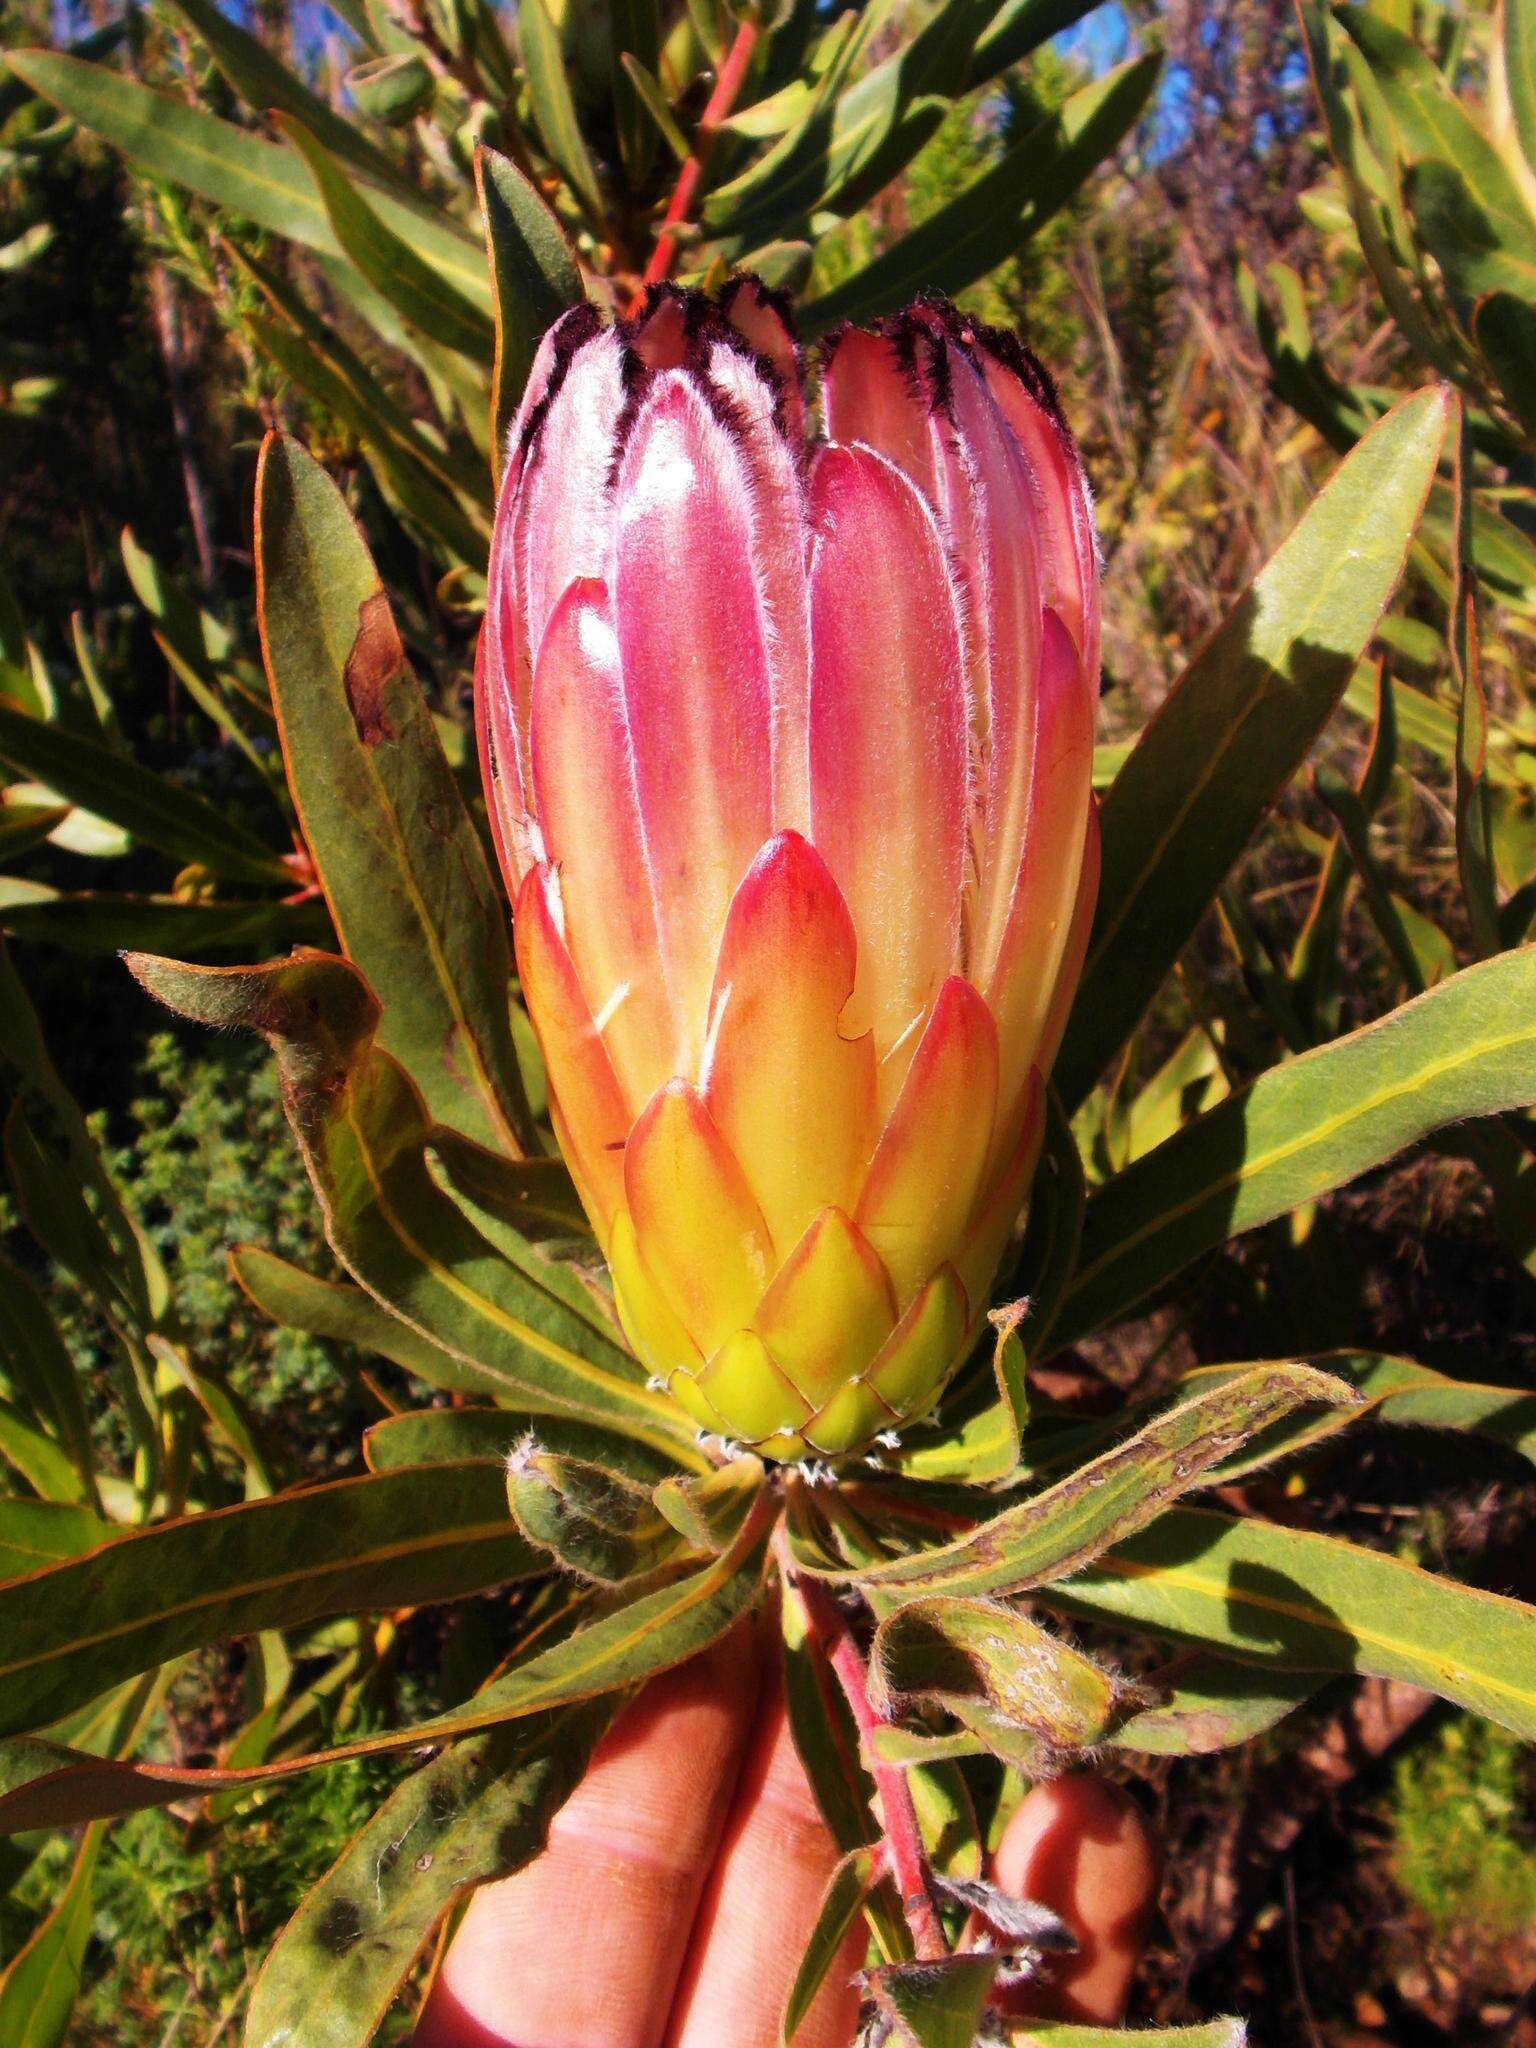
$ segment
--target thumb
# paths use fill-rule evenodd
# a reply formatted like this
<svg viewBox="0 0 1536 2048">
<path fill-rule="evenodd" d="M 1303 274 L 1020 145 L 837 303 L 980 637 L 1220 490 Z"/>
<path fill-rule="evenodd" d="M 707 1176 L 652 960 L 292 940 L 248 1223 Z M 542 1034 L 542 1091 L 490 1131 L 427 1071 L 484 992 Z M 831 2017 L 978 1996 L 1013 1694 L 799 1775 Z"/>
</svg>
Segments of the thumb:
<svg viewBox="0 0 1536 2048">
<path fill-rule="evenodd" d="M 1121 2019 L 1154 1918 L 1160 1877 L 1160 1850 L 1135 1799 L 1115 1784 L 1086 1772 L 1035 1785 L 1010 1819 L 994 1857 L 993 1879 L 1003 1891 L 1052 1908 L 1077 1936 L 1078 1951 L 1050 1967 L 1047 1975 L 1010 1993 L 1004 2002 L 1009 2014 L 1111 2025 Z"/>
</svg>

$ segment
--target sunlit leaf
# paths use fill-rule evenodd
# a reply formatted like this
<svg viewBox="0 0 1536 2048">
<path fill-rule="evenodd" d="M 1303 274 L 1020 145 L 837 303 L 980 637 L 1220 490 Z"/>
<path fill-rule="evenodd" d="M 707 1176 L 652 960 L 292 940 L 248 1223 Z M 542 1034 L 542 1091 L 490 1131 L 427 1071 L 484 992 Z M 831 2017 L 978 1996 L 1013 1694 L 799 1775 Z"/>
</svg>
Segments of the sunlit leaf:
<svg viewBox="0 0 1536 2048">
<path fill-rule="evenodd" d="M 384 1006 L 379 1042 L 409 1067 L 435 1117 L 503 1150 L 525 1150 L 526 1115 L 510 1032 L 506 919 L 481 845 L 446 760 L 364 542 L 336 486 L 296 443 L 274 436 L 265 445 L 258 478 L 257 555 L 263 644 L 295 803 L 341 938 Z"/>
<path fill-rule="evenodd" d="M 1444 1125 L 1536 1102 L 1536 948 L 1526 947 L 1471 967 L 1372 1025 L 1267 1071 L 1106 1183 L 1088 1202 L 1078 1269 L 1062 1305 L 1053 1340 L 1060 1346 L 1123 1313 L 1207 1250 L 1360 1175 Z"/>
<path fill-rule="evenodd" d="M 1054 1079 L 1066 1108 L 1074 1108 L 1136 1024 L 1271 802 L 1289 781 L 1336 703 L 1397 580 L 1444 444 L 1449 400 L 1438 388 L 1405 400 L 1364 437 L 1309 508 L 1300 523 L 1193 661 L 1140 739 L 1102 804 L 1103 870 L 1097 911 L 1082 981 Z"/>
</svg>

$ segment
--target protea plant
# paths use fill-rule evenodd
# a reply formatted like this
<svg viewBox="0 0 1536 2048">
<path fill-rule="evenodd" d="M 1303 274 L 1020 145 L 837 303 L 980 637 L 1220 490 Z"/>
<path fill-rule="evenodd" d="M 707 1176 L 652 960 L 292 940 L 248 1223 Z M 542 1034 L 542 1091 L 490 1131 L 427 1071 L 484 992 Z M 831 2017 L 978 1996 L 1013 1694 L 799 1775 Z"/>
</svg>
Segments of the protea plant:
<svg viewBox="0 0 1536 2048">
<path fill-rule="evenodd" d="M 477 691 L 483 764 L 509 889 L 522 986 L 546 1062 L 559 1140 L 610 1268 L 626 1335 L 651 1373 L 704 1429 L 782 1459 L 847 1452 L 929 1409 L 977 1329 L 1039 1149 L 1043 1088 L 1081 962 L 1096 891 L 1097 845 L 1091 781 L 1100 602 L 1090 494 L 1049 379 L 1020 345 L 938 302 L 921 302 L 872 331 L 842 329 L 807 367 L 780 302 L 749 278 L 723 297 L 654 291 L 635 319 L 605 326 L 587 305 L 564 316 L 543 341 L 510 437 L 496 524 Z"/>
</svg>

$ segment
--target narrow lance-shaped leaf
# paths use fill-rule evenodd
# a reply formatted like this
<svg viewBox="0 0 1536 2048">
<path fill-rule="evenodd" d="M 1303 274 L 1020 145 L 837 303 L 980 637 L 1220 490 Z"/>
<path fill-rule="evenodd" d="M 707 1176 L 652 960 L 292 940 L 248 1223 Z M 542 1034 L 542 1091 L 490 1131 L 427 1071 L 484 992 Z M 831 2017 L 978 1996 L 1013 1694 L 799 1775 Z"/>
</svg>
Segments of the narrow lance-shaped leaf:
<svg viewBox="0 0 1536 2048">
<path fill-rule="evenodd" d="M 854 1580 L 876 1593 L 914 1599 L 931 1594 L 965 1597 L 1017 1592 L 1075 1572 L 1108 1546 L 1146 1524 L 1249 1437 L 1295 1407 L 1309 1403 L 1358 1401 L 1353 1392 L 1328 1376 L 1300 1366 L 1283 1364 L 1258 1368 L 1241 1379 L 1184 1402 L 1049 1489 L 991 1519 L 975 1531 L 926 1552 L 829 1574 Z"/>
<path fill-rule="evenodd" d="M 0 1974 L 0 2037 L 12 2048 L 61 2048 L 80 1987 L 85 1954 L 92 1930 L 94 1880 L 105 1831 L 100 1825 L 88 1828 L 77 1849 L 67 1882 L 31 1935 Z"/>
<path fill-rule="evenodd" d="M 441 747 L 365 544 L 334 484 L 296 443 L 274 435 L 264 444 L 257 485 L 257 575 L 263 645 L 294 799 L 339 935 L 384 1005 L 381 1044 L 409 1067 L 436 1119 L 506 1151 L 527 1149 L 526 1113 L 511 1039 L 505 918 L 479 841 Z"/>
<path fill-rule="evenodd" d="M 259 116 L 276 109 L 298 117 L 324 146 L 386 186 L 401 186 L 404 182 L 392 160 L 362 132 L 338 114 L 285 65 L 272 55 L 264 44 L 208 0 L 173 0 L 173 4 L 198 35 L 233 88 Z"/>
<path fill-rule="evenodd" d="M 370 285 L 390 299 L 407 321 L 431 340 L 488 367 L 494 355 L 494 332 L 481 306 L 468 301 L 413 244 L 413 237 L 386 223 L 303 121 L 291 114 L 280 114 L 277 122 L 308 165 L 341 247 Z"/>
<path fill-rule="evenodd" d="M 551 1819 L 576 1786 L 612 1712 L 611 1700 L 599 1700 L 568 1707 L 461 1742 L 411 1776 L 391 1794 L 301 1904 L 266 1959 L 252 1992 L 244 2033 L 245 2048 L 288 2048 L 301 2038 L 308 2048 L 366 2048 L 432 1928 L 470 1887 L 508 1874 L 532 1859 L 543 1847 Z"/>
<path fill-rule="evenodd" d="M 96 1503 L 97 1493 L 89 1422 L 77 1368 L 38 1287 L 9 1260 L 0 1255 L 0 1380 L 8 1379 L 15 1392 L 30 1404 L 35 1414 L 48 1420 L 67 1450 L 79 1479 L 84 1500 Z"/>
<path fill-rule="evenodd" d="M 1161 60 L 1154 54 L 1139 57 L 1078 91 L 1057 111 L 1029 132 L 965 190 L 854 275 L 804 308 L 800 323 L 807 334 L 821 333 L 841 320 L 863 321 L 883 315 L 923 290 L 957 294 L 978 281 L 1015 251 L 1070 199 L 1140 117 L 1157 78 Z"/>
<path fill-rule="evenodd" d="M 103 67 L 49 49 L 8 52 L 5 62 L 34 91 L 91 130 L 143 172 L 193 192 L 271 232 L 327 255 L 340 256 L 340 246 L 314 185 L 298 155 L 169 94 L 157 91 Z M 473 238 L 450 225 L 424 202 L 406 203 L 381 191 L 373 202 L 383 222 L 409 238 L 461 293 L 488 310 L 489 296 L 482 255 Z"/>
<path fill-rule="evenodd" d="M 1477 581 L 1471 513 L 1472 481 L 1470 466 L 1473 458 L 1465 404 L 1458 401 L 1455 455 L 1456 538 L 1450 643 L 1453 672 L 1459 688 L 1455 802 L 1457 859 L 1465 905 L 1476 950 L 1485 956 L 1500 950 L 1499 909 L 1493 845 L 1492 813 L 1487 772 L 1488 716 L 1482 674 Z"/>
<path fill-rule="evenodd" d="M 1536 179 L 1536 9 L 1530 0 L 1499 0 L 1496 17 L 1499 42 L 1499 61 L 1514 134 L 1528 170 Z"/>
<path fill-rule="evenodd" d="M 1180 1506 L 1099 1558 L 1090 1571 L 1042 1596 L 1052 1607 L 1179 1639 L 1192 1639 L 1267 1668 L 1400 1678 L 1528 1737 L 1536 1736 L 1536 1610 L 1520 1601 L 1456 1583 L 1389 1555 L 1309 1531 Z"/>
<path fill-rule="evenodd" d="M 762 1598 L 772 1516 L 765 1507 L 750 1517 L 729 1552 L 700 1569 L 597 1619 L 498 1678 L 463 1705 L 411 1726 L 369 1734 L 335 1748 L 245 1769 L 203 1769 L 145 1762 L 131 1764 L 100 1761 L 54 1743 L 28 1738 L 0 1745 L 0 1834 L 125 1813 L 213 1791 L 251 1789 L 357 1756 L 384 1754 L 474 1733 L 537 1713 L 632 1686 L 705 1650 L 738 1623 Z"/>
<path fill-rule="evenodd" d="M 138 841 L 183 863 L 199 863 L 219 875 L 250 884 L 291 884 L 291 875 L 279 856 L 231 820 L 223 810 L 124 757 L 118 749 L 95 739 L 31 717 L 0 702 L 0 758 L 85 809 L 112 820 Z"/>
<path fill-rule="evenodd" d="M 115 1271 L 124 1278 L 136 1307 L 147 1317 L 152 1296 L 163 1283 L 158 1261 L 145 1245 L 108 1174 L 76 1102 L 65 1087 L 53 1063 L 40 1022 L 4 944 L 0 940 L 0 1088 L 24 1106 L 34 1134 L 42 1137 L 57 1153 L 82 1200 L 88 1195 L 93 1212 L 113 1251 Z"/>
<path fill-rule="evenodd" d="M 601 216 L 602 203 L 596 171 L 577 116 L 559 39 L 544 0 L 522 0 L 518 13 L 518 39 L 534 119 L 549 155 L 565 176 L 577 198 L 594 217 Z"/>
<path fill-rule="evenodd" d="M 541 196 L 506 157 L 484 147 L 477 147 L 474 162 L 492 280 L 495 322 L 495 355 L 492 384 L 492 443 L 496 476 L 499 482 L 506 438 L 543 332 L 584 294 L 575 256 L 561 226 Z"/>
<path fill-rule="evenodd" d="M 545 1560 L 521 1538 L 507 1514 L 503 1484 L 495 1469 L 469 1464 L 451 1472 L 414 1470 L 342 1481 L 187 1517 L 122 1537 L 101 1549 L 0 1588 L 0 1735 L 45 1725 L 122 1680 L 203 1644 L 272 1627 L 289 1627 L 355 1608 L 409 1606 L 459 1596 L 542 1570 Z"/>
<path fill-rule="evenodd" d="M 434 1387 L 492 1398 L 506 1390 L 503 1379 L 492 1370 L 476 1366 L 446 1350 L 381 1306 L 374 1297 L 353 1284 L 320 1278 L 256 1246 L 237 1248 L 229 1258 L 232 1275 L 256 1307 L 279 1325 L 380 1355 Z"/>
<path fill-rule="evenodd" d="M 1104 1185 L 1088 1202 L 1078 1269 L 1054 1328 L 1054 1343 L 1065 1345 L 1122 1314 L 1204 1252 L 1377 1166 L 1441 1126 L 1536 1103 L 1536 947 L 1525 947 L 1465 970 L 1371 1025 L 1272 1069 L 1192 1122 Z"/>
<path fill-rule="evenodd" d="M 1438 387 L 1403 401 L 1360 441 L 1226 620 L 1195 658 L 1147 728 L 1108 793 L 1101 811 L 1103 866 L 1097 912 L 1079 992 L 1054 1078 L 1066 1109 L 1073 1110 L 1134 1028 L 1273 799 L 1294 775 L 1344 688 L 1399 576 L 1443 447 L 1449 399 Z"/>
<path fill-rule="evenodd" d="M 372 1425 L 364 1434 L 363 1449 L 370 1471 L 390 1471 L 412 1466 L 479 1462 L 504 1472 L 509 1457 L 531 1430 L 540 1448 L 595 1464 L 653 1488 L 679 1474 L 679 1462 L 645 1443 L 558 1416 L 515 1414 L 503 1409 L 460 1407 L 409 1411 Z M 699 1548 L 725 1547 L 700 1543 Z"/>
<path fill-rule="evenodd" d="M 521 1408 L 565 1414 L 624 1430 L 666 1448 L 692 1444 L 693 1432 L 666 1398 L 646 1387 L 640 1366 L 564 1303 L 497 1255 L 430 1178 L 423 1156 L 429 1129 L 422 1102 L 402 1068 L 372 1043 L 379 1009 L 367 986 L 345 961 L 313 953 L 254 969 L 200 970 L 136 955 L 127 964 L 153 993 L 196 1021 L 258 1029 L 277 1050 L 287 1110 L 324 1213 L 328 1237 L 339 1258 L 374 1296 L 421 1335 L 476 1369 L 476 1384 L 497 1380 L 501 1397 Z"/>
<path fill-rule="evenodd" d="M 867 1847 L 852 1850 L 840 1859 L 828 1882 L 785 2006 L 780 2037 L 782 2048 L 792 2048 L 797 2034 L 865 1904 L 874 1880 L 875 1851 Z"/>
</svg>

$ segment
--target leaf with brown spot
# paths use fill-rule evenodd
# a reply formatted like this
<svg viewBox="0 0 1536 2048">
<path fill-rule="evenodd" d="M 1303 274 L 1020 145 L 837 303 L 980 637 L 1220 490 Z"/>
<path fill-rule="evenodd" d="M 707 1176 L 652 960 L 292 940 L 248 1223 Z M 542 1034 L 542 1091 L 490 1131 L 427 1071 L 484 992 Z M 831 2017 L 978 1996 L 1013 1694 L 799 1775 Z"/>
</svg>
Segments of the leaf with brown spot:
<svg viewBox="0 0 1536 2048">
<path fill-rule="evenodd" d="M 294 803 L 342 944 L 384 1007 L 379 1042 L 407 1068 L 436 1120 L 506 1155 L 535 1149 L 511 1034 L 507 913 L 401 642 L 369 553 L 339 491 L 295 441 L 271 435 L 264 446 L 258 473 L 256 529 L 259 607 L 263 647 Z"/>
</svg>

